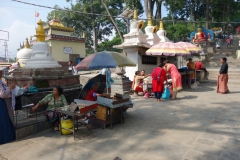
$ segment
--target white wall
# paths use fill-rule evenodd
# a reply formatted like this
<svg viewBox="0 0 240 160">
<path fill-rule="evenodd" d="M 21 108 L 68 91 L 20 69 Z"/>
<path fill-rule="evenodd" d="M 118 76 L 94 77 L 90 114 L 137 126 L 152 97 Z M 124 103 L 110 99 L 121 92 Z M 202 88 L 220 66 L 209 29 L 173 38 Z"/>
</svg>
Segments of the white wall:
<svg viewBox="0 0 240 160">
<path fill-rule="evenodd" d="M 125 76 L 129 77 L 130 80 L 133 81 L 133 78 L 135 74 L 135 71 L 139 70 L 138 69 L 138 52 L 135 47 L 131 47 L 133 48 L 128 48 L 124 49 L 124 52 L 127 53 L 127 57 L 135 63 L 137 65 L 134 67 L 126 67 L 126 71 L 125 69 L 126 73 Z"/>
</svg>

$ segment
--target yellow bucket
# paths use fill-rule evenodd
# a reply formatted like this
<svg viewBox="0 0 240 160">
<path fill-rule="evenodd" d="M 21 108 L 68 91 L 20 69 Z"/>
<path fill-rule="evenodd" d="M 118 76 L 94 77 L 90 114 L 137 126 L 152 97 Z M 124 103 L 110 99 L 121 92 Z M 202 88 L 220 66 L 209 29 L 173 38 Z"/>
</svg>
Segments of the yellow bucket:
<svg viewBox="0 0 240 160">
<path fill-rule="evenodd" d="M 62 134 L 67 135 L 67 134 L 71 134 L 72 132 L 62 128 L 73 129 L 73 123 L 71 119 L 66 119 L 68 120 L 61 120 L 62 131 L 61 129 Z"/>
</svg>

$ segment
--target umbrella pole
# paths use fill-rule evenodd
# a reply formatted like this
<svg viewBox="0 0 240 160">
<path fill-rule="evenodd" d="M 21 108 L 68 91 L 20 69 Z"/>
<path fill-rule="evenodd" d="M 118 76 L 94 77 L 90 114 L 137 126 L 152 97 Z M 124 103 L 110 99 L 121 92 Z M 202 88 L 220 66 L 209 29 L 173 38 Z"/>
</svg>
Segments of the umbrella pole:
<svg viewBox="0 0 240 160">
<path fill-rule="evenodd" d="M 108 83 L 107 74 L 107 69 L 105 71 L 106 79 L 106 83 L 107 95 L 108 93 L 108 85 L 107 87 Z"/>
</svg>

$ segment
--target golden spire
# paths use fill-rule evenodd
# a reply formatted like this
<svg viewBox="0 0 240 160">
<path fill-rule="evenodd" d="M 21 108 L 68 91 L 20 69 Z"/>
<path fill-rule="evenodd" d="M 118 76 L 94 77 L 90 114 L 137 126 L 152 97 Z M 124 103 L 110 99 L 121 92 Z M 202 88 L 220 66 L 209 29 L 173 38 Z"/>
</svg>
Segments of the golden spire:
<svg viewBox="0 0 240 160">
<path fill-rule="evenodd" d="M 45 32 L 43 26 L 43 22 L 40 20 L 42 19 L 40 19 L 37 24 L 38 24 L 38 27 L 36 29 L 36 35 L 35 35 L 37 43 L 38 42 L 45 42 L 45 36 L 46 38 Z"/>
<path fill-rule="evenodd" d="M 159 30 L 164 30 L 164 26 L 162 21 L 161 19 L 160 24 Z"/>
<path fill-rule="evenodd" d="M 151 26 L 152 26 L 152 17 L 150 11 L 148 14 L 148 24 L 146 25 Z"/>
<path fill-rule="evenodd" d="M 134 10 L 133 20 L 138 20 L 138 11 L 136 10 Z"/>
<path fill-rule="evenodd" d="M 28 43 L 28 39 L 27 37 L 25 43 L 24 48 L 30 48 L 29 41 Z"/>
</svg>

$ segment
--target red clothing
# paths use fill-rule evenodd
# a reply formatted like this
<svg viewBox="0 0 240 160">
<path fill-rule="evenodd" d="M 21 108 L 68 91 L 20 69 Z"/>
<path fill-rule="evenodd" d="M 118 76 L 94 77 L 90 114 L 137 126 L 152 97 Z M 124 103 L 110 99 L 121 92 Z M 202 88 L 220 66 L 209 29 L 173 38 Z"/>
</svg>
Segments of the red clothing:
<svg viewBox="0 0 240 160">
<path fill-rule="evenodd" d="M 135 89 L 135 91 L 139 92 L 143 92 L 143 88 L 139 86 L 138 85 Z"/>
<path fill-rule="evenodd" d="M 226 41 L 229 45 L 231 41 L 229 37 Z"/>
<path fill-rule="evenodd" d="M 159 67 L 155 68 L 152 72 L 152 91 L 155 92 L 163 92 L 164 90 L 164 81 L 167 81 L 166 71 L 163 69 Z M 159 76 L 160 73 L 160 82 L 161 83 L 158 83 L 156 78 L 154 78 Z M 160 70 L 161 71 L 161 75 L 160 72 Z"/>
<path fill-rule="evenodd" d="M 98 100 L 97 99 L 96 92 L 92 89 L 90 90 L 89 90 L 86 96 L 85 100 L 94 101 Z"/>
<path fill-rule="evenodd" d="M 202 62 L 197 62 L 196 65 L 196 70 L 201 70 L 203 66 Z"/>
</svg>

